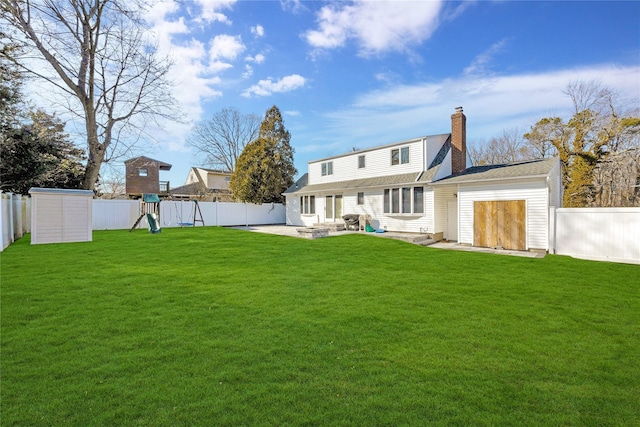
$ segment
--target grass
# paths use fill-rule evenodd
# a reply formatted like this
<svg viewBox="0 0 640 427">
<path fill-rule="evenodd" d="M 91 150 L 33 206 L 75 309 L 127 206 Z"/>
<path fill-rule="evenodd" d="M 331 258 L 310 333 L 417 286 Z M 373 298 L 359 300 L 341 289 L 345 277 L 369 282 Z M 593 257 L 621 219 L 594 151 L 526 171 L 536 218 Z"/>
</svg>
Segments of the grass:
<svg viewBox="0 0 640 427">
<path fill-rule="evenodd" d="M 219 228 L 164 229 L 161 234 L 120 231 L 94 232 L 92 243 L 30 246 L 28 238 L 21 239 L 1 254 L 1 425 L 167 425 L 392 425 L 640 425 L 640 267 L 551 256 L 538 259 L 439 250 L 363 235 L 348 235 L 314 241 Z"/>
</svg>

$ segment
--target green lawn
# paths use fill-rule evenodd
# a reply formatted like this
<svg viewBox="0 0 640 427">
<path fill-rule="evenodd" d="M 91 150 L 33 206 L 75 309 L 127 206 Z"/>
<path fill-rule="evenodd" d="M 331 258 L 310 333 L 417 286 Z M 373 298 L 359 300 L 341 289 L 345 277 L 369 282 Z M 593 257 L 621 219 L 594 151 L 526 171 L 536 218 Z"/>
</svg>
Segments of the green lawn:
<svg viewBox="0 0 640 427">
<path fill-rule="evenodd" d="M 584 261 L 555 255 L 539 259 L 439 250 L 361 234 L 310 240 L 218 228 L 165 229 L 161 234 L 120 231 L 94 232 L 92 243 L 29 246 L 28 237 L 18 241 L 1 254 L 1 426 L 50 425 L 192 426 L 197 425 L 357 425 L 361 426 L 438 425 L 592 425 L 640 425 L 640 266 Z"/>
</svg>

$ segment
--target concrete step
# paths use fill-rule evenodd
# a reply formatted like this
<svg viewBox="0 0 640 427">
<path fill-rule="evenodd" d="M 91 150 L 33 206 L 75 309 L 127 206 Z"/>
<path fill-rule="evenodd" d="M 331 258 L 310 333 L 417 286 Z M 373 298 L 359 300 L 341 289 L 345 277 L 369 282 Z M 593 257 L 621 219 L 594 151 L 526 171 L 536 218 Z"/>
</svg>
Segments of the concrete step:
<svg viewBox="0 0 640 427">
<path fill-rule="evenodd" d="M 331 231 L 344 231 L 346 228 L 344 223 L 342 222 L 324 222 L 326 223 L 321 223 L 313 224 L 313 227 L 317 227 L 328 228 L 330 232 Z"/>
</svg>

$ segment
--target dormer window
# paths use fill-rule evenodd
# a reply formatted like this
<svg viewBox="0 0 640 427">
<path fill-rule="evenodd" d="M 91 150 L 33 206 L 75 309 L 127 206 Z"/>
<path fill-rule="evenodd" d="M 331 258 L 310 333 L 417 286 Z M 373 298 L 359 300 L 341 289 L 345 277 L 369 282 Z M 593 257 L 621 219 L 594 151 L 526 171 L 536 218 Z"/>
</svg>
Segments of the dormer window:
<svg viewBox="0 0 640 427">
<path fill-rule="evenodd" d="M 145 177 L 149 176 L 148 175 L 148 169 L 146 168 L 140 168 L 138 171 L 138 176 Z"/>
<path fill-rule="evenodd" d="M 321 164 L 321 172 L 322 176 L 331 175 L 333 174 L 333 162 L 331 161 L 329 162 L 325 162 Z"/>
</svg>

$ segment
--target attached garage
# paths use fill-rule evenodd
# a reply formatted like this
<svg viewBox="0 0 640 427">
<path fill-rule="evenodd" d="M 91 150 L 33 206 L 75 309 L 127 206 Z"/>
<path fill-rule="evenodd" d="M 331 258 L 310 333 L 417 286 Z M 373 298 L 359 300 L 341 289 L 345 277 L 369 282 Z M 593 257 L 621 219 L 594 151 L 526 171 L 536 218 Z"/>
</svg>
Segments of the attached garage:
<svg viewBox="0 0 640 427">
<path fill-rule="evenodd" d="M 508 201 L 475 201 L 473 205 L 474 215 L 474 246 L 500 248 L 512 250 L 526 250 L 526 200 L 510 200 Z"/>
<path fill-rule="evenodd" d="M 457 235 L 459 244 L 515 250 L 549 250 L 549 207 L 561 205 L 562 190 L 559 159 L 555 158 L 541 160 L 502 165 L 480 166 L 469 168 L 459 175 L 441 180 L 433 185 L 445 193 L 453 194 L 457 197 L 458 229 Z"/>
</svg>

